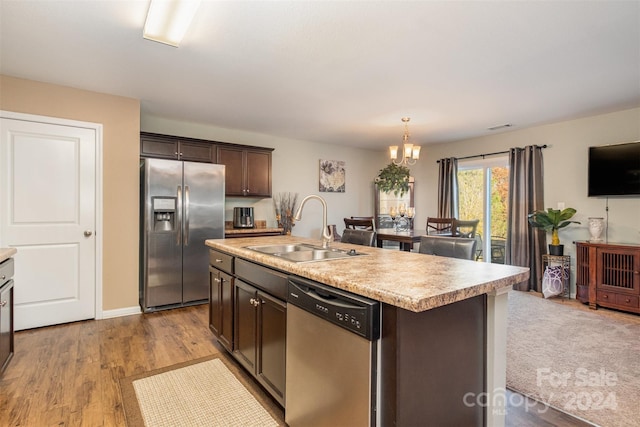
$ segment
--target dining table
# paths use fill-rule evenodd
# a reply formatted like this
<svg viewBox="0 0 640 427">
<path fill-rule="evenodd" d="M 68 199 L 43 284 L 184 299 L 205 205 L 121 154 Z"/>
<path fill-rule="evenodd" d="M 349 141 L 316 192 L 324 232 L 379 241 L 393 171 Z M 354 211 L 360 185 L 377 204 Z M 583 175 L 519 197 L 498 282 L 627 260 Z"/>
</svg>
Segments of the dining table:
<svg viewBox="0 0 640 427">
<path fill-rule="evenodd" d="M 419 242 L 421 236 L 426 234 L 426 230 L 420 229 L 413 229 L 402 231 L 398 231 L 394 228 L 381 228 L 376 230 L 377 247 L 382 248 L 384 240 L 385 241 L 399 242 L 400 246 L 400 250 L 409 251 L 413 248 L 413 244 Z"/>
</svg>

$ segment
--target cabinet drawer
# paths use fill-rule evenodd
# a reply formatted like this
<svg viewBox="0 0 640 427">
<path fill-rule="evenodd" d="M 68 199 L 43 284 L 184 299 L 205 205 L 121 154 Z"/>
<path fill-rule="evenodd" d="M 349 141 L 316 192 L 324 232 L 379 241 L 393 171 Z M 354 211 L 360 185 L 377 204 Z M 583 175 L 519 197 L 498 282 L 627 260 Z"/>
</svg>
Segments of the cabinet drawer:
<svg viewBox="0 0 640 427">
<path fill-rule="evenodd" d="M 242 259 L 237 259 L 235 265 L 236 276 L 245 280 L 255 286 L 282 300 L 286 300 L 288 284 L 288 275 L 247 261 Z"/>
<path fill-rule="evenodd" d="M 632 308 L 640 308 L 640 297 L 631 295 L 617 294 L 615 296 L 615 302 L 617 305 Z"/>
<path fill-rule="evenodd" d="M 596 302 L 601 303 L 616 304 L 616 300 L 617 294 L 613 292 L 601 291 L 603 290 L 598 289 L 597 291 L 597 295 Z"/>
<path fill-rule="evenodd" d="M 13 277 L 14 273 L 14 262 L 13 258 L 9 258 L 0 264 L 0 285 L 4 284 L 6 280 L 7 281 Z"/>
<path fill-rule="evenodd" d="M 234 257 L 228 254 L 212 249 L 210 249 L 209 260 L 210 264 L 215 268 L 226 272 L 233 275 L 234 269 Z"/>
</svg>

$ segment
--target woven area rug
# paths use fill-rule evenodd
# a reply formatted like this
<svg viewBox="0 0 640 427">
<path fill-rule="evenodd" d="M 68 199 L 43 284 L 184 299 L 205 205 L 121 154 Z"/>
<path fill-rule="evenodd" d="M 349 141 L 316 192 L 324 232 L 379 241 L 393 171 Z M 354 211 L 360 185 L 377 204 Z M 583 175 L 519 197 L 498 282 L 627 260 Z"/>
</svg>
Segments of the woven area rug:
<svg viewBox="0 0 640 427">
<path fill-rule="evenodd" d="M 640 412 L 637 401 L 640 393 L 640 316 L 633 314 L 604 309 L 592 310 L 575 300 L 543 299 L 540 294 L 512 291 L 509 295 L 508 334 L 507 343 L 507 387 L 565 412 L 601 426 L 610 427 L 622 426 L 626 427 L 640 426 Z"/>
<path fill-rule="evenodd" d="M 224 355 L 215 355 L 206 358 L 184 363 L 126 378 L 120 380 L 121 390 L 128 427 L 197 426 L 284 426 L 283 410 L 238 366 Z"/>
</svg>

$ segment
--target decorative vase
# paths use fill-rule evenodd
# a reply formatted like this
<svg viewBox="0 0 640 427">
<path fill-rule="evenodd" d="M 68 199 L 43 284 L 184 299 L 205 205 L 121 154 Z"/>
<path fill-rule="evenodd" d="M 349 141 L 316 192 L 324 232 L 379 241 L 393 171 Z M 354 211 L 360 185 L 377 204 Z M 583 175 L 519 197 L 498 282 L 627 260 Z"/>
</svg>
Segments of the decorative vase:
<svg viewBox="0 0 640 427">
<path fill-rule="evenodd" d="M 593 242 L 597 242 L 602 240 L 600 236 L 601 236 L 604 228 L 604 218 L 600 217 L 588 217 L 588 226 L 590 234 L 590 239 L 589 241 Z"/>
<path fill-rule="evenodd" d="M 561 244 L 559 245 L 548 244 L 549 251 L 549 255 L 558 256 L 563 256 L 564 250 L 564 245 Z"/>
</svg>

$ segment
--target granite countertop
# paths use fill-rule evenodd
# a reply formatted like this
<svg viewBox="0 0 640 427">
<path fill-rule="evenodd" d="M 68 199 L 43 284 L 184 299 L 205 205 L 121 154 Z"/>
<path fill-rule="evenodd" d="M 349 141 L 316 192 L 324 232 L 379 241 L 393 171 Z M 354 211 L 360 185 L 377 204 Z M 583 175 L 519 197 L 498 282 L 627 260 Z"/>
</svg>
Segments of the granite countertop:
<svg viewBox="0 0 640 427">
<path fill-rule="evenodd" d="M 0 262 L 3 262 L 13 256 L 17 251 L 15 248 L 0 248 Z"/>
<path fill-rule="evenodd" d="M 246 234 L 251 235 L 249 234 L 264 233 L 282 233 L 284 228 L 228 228 L 224 230 L 226 234 Z"/>
<path fill-rule="evenodd" d="M 414 312 L 420 312 L 511 286 L 529 278 L 529 268 L 493 264 L 386 249 L 335 242 L 330 246 L 337 248 L 354 249 L 368 255 L 308 263 L 296 263 L 280 258 L 245 249 L 246 246 L 259 245 L 302 243 L 321 244 L 320 240 L 290 236 L 257 237 L 206 240 L 206 246 L 283 271 L 323 283 Z"/>
</svg>

